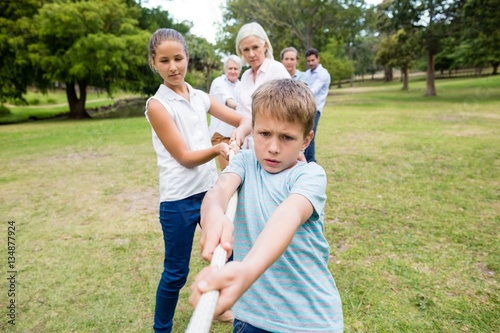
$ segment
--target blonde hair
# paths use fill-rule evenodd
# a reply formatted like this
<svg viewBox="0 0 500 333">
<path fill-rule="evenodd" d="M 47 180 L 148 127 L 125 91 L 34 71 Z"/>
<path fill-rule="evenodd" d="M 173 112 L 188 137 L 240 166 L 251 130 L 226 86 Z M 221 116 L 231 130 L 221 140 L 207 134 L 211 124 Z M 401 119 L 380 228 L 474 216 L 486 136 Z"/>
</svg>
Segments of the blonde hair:
<svg viewBox="0 0 500 333">
<path fill-rule="evenodd" d="M 273 49 L 267 34 L 263 28 L 259 23 L 255 22 L 251 22 L 246 24 L 241 27 L 238 33 L 235 41 L 236 47 L 236 51 L 237 55 L 241 58 L 244 65 L 246 65 L 246 62 L 240 49 L 240 44 L 242 40 L 250 36 L 254 36 L 260 39 L 263 45 L 267 44 L 267 49 L 265 55 L 268 59 L 274 60 L 273 53 Z"/>
<path fill-rule="evenodd" d="M 301 124 L 304 131 L 304 137 L 308 135 L 312 129 L 316 112 L 316 104 L 314 96 L 308 87 L 302 82 L 291 79 L 277 79 L 269 81 L 261 85 L 252 95 L 252 125 L 254 125 L 256 117 L 260 115 L 269 116 L 277 120 Z"/>
<path fill-rule="evenodd" d="M 156 55 L 156 49 L 162 42 L 167 41 L 175 41 L 180 43 L 183 47 L 187 57 L 189 59 L 188 47 L 184 38 L 179 32 L 173 29 L 167 28 L 160 28 L 153 33 L 150 39 L 148 47 L 149 54 L 148 59 L 148 63 L 151 69 L 156 72 L 153 65 L 154 63 L 154 59 Z"/>
</svg>

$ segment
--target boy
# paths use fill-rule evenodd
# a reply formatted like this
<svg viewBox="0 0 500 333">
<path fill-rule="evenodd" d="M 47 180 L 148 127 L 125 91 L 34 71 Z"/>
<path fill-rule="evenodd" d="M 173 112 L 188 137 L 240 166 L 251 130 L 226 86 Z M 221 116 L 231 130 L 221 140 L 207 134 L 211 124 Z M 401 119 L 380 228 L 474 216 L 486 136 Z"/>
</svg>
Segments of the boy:
<svg viewBox="0 0 500 333">
<path fill-rule="evenodd" d="M 268 82 L 259 87 L 252 97 L 252 115 L 254 150 L 244 150 L 235 155 L 228 167 L 221 174 L 213 188 L 208 191 L 202 203 L 201 214 L 202 235 L 201 242 L 204 259 L 210 259 L 215 248 L 220 242 L 230 255 L 234 228 L 234 260 L 218 271 L 208 268 L 201 271 L 191 288 L 190 303 L 195 306 L 203 292 L 214 289 L 221 290 L 215 311 L 216 315 L 232 307 L 235 317 L 234 332 L 343 332 L 343 319 L 340 297 L 333 278 L 328 269 L 329 246 L 323 235 L 323 218 L 326 199 L 326 175 L 322 167 L 314 163 L 306 163 L 297 160 L 299 153 L 307 147 L 314 135 L 312 130 L 316 109 L 314 97 L 304 83 L 290 79 L 280 79 Z M 224 214 L 229 198 L 239 188 L 239 196 L 234 225 Z"/>
</svg>

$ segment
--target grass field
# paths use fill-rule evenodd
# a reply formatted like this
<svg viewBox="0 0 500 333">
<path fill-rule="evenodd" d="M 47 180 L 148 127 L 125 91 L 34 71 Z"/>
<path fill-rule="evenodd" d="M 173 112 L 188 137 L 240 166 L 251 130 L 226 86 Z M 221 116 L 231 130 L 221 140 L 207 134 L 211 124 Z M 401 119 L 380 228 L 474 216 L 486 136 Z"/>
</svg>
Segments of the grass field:
<svg viewBox="0 0 500 333">
<path fill-rule="evenodd" d="M 331 90 L 317 133 L 317 159 L 329 175 L 328 200 L 325 215 L 325 233 L 331 245 L 330 268 L 342 297 L 346 332 L 500 332 L 499 282 L 500 262 L 499 227 L 500 197 L 500 76 L 477 79 L 436 80 L 438 97 L 426 99 L 424 81 L 410 82 L 410 92 L 400 91 L 401 84 L 371 85 Z M 0 294 L 0 332 L 121 332 L 151 332 L 156 287 L 162 269 L 163 249 L 161 230 L 157 220 L 158 198 L 158 174 L 149 125 L 143 117 L 123 119 L 39 121 L 0 127 L 2 171 L 0 175 L 0 212 L 4 242 L 8 241 L 8 221 L 15 225 L 15 264 L 9 269 L 7 243 L 3 247 L 1 260 L 3 275 Z M 206 263 L 201 259 L 196 238 L 188 284 L 182 291 L 175 319 L 174 332 L 184 332 L 192 312 L 187 300 L 191 279 Z M 8 324 L 9 303 L 15 299 L 16 325 Z M 212 332 L 232 332 L 231 326 L 214 323 Z M 8 270 L 17 270 L 15 285 L 9 283 Z M 15 297 L 6 297 L 14 285 Z"/>
</svg>

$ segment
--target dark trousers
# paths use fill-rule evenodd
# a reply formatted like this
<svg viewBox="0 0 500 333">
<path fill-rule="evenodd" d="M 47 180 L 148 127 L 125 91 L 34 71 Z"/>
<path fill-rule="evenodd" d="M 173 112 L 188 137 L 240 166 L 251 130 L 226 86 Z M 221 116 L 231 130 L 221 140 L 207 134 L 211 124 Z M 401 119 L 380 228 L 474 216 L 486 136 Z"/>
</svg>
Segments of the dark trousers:
<svg viewBox="0 0 500 333">
<path fill-rule="evenodd" d="M 185 285 L 189 271 L 189 266 L 195 229 L 200 220 L 200 211 L 201 205 L 205 192 L 177 201 L 162 202 L 160 205 L 160 223 L 162 228 L 165 248 L 164 265 L 164 269 L 157 289 L 156 300 L 156 304 L 153 327 L 156 333 L 169 333 L 172 329 L 173 319 L 179 295 L 180 289 Z"/>
<path fill-rule="evenodd" d="M 317 125 L 318 125 L 321 114 L 321 112 L 320 111 L 316 111 L 313 128 L 314 136 L 311 142 L 304 152 L 305 157 L 308 163 L 309 162 L 316 162 L 315 153 L 315 141 L 317 130 Z"/>
<path fill-rule="evenodd" d="M 233 333 L 271 333 L 271 332 L 260 329 L 249 324 L 245 322 L 235 319 L 233 325 Z"/>
</svg>

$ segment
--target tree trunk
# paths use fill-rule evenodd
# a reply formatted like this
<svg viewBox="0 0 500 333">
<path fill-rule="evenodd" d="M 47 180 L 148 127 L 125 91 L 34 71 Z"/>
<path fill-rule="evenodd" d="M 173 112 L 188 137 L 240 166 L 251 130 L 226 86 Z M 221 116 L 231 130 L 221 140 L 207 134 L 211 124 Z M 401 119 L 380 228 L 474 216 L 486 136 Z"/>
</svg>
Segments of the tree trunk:
<svg viewBox="0 0 500 333">
<path fill-rule="evenodd" d="M 384 67 L 384 81 L 387 82 L 391 82 L 393 79 L 393 72 L 391 67 Z"/>
<path fill-rule="evenodd" d="M 69 118 L 74 119 L 80 119 L 89 118 L 89 116 L 85 110 L 86 94 L 86 89 L 87 85 L 85 81 L 79 81 L 78 84 L 80 94 L 80 98 L 78 98 L 76 91 L 74 82 L 66 82 L 66 89 L 67 97 L 70 109 L 70 113 Z"/>
<path fill-rule="evenodd" d="M 497 75 L 497 70 L 500 63 L 498 62 L 492 62 L 492 64 L 493 70 L 492 75 Z"/>
<path fill-rule="evenodd" d="M 402 72 L 403 83 L 403 87 L 402 90 L 404 91 L 408 91 L 409 89 L 409 71 L 407 66 L 405 66 L 401 68 Z"/>
<path fill-rule="evenodd" d="M 434 60 L 435 62 L 434 55 L 432 52 L 428 52 L 427 71 L 427 79 L 426 84 L 427 88 L 426 92 L 426 96 L 436 96 L 435 79 Z"/>
</svg>

